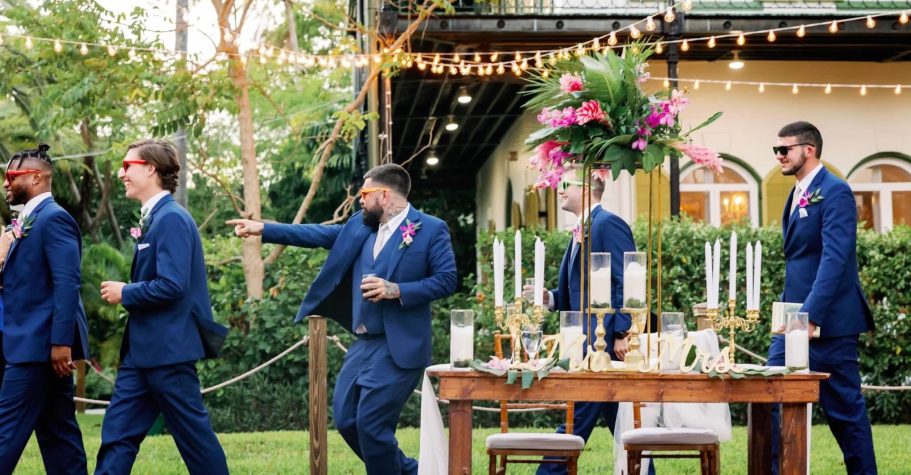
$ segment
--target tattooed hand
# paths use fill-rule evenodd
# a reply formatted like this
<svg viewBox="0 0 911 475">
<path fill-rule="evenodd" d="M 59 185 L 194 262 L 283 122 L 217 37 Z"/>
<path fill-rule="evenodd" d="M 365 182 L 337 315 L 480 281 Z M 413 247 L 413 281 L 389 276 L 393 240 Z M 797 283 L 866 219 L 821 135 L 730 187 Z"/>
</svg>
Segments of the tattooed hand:
<svg viewBox="0 0 911 475">
<path fill-rule="evenodd" d="M 361 281 L 361 289 L 364 298 L 373 302 L 378 302 L 384 299 L 398 299 L 400 296 L 400 290 L 398 284 L 376 277 L 368 277 Z"/>
</svg>

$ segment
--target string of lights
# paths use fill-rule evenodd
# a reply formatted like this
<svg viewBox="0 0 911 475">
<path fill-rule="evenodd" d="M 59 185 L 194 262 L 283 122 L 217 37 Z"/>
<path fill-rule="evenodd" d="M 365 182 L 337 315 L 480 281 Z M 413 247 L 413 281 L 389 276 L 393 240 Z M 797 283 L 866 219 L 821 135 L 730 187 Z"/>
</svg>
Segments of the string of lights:
<svg viewBox="0 0 911 475">
<path fill-rule="evenodd" d="M 869 90 L 890 90 L 896 95 L 900 95 L 904 89 L 911 89 L 911 84 L 894 83 L 890 84 L 866 84 L 862 83 L 854 84 L 832 83 L 790 82 L 760 81 L 727 80 L 713 79 L 682 78 L 677 78 L 678 83 L 691 86 L 693 90 L 699 90 L 704 84 L 717 85 L 723 85 L 724 89 L 730 91 L 735 86 L 744 86 L 755 87 L 759 93 L 765 92 L 767 88 L 789 88 L 792 94 L 798 94 L 801 89 L 821 89 L 826 94 L 830 94 L 836 89 L 856 90 L 860 95 L 865 96 Z M 667 77 L 653 77 L 649 77 L 649 81 L 661 81 L 664 87 L 669 87 L 671 79 Z"/>
</svg>

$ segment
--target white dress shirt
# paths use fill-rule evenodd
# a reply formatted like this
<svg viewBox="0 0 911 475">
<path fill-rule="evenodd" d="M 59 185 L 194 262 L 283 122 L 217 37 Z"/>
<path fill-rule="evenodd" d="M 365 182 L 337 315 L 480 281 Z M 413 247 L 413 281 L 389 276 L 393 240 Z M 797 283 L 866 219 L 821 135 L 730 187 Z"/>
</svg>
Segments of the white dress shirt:
<svg viewBox="0 0 911 475">
<path fill-rule="evenodd" d="M 407 204 L 405 208 L 399 213 L 388 220 L 387 222 L 382 224 L 378 227 L 376 240 L 374 246 L 373 253 L 373 257 L 376 258 L 390 238 L 398 229 L 407 216 L 410 209 L 410 204 Z"/>
<path fill-rule="evenodd" d="M 143 220 L 148 217 L 152 210 L 159 201 L 165 196 L 170 194 L 170 192 L 166 190 L 163 190 L 150 198 L 146 203 L 141 206 L 141 210 L 140 215 Z"/>
<path fill-rule="evenodd" d="M 822 163 L 819 163 L 809 174 L 799 181 L 795 187 L 791 208 L 789 214 L 792 214 L 798 205 L 800 196 L 807 191 L 813 181 L 823 167 Z"/>
<path fill-rule="evenodd" d="M 52 197 L 52 192 L 46 192 L 38 195 L 30 199 L 24 206 L 21 211 L 19 215 L 19 219 L 23 220 L 31 214 L 38 205 L 46 199 Z"/>
</svg>

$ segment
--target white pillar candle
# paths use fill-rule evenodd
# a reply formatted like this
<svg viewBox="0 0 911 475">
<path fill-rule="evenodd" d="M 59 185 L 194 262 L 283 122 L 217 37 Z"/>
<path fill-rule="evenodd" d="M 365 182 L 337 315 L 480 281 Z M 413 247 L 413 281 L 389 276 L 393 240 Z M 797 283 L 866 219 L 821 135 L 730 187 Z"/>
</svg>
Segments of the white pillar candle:
<svg viewBox="0 0 911 475">
<path fill-rule="evenodd" d="M 450 361 L 453 367 L 468 367 L 473 358 L 473 325 L 457 326 L 459 325 L 451 325 L 450 329 L 451 333 L 450 350 Z"/>
<path fill-rule="evenodd" d="M 590 274 L 591 286 L 591 301 L 593 306 L 597 308 L 606 308 L 611 307 L 611 267 L 604 267 L 595 271 Z"/>
<path fill-rule="evenodd" d="M 561 359 L 570 359 L 570 369 L 583 360 L 583 349 L 585 342 L 583 341 L 570 351 L 570 347 L 579 339 L 583 336 L 583 330 L 581 326 L 560 327 L 560 333 L 562 341 L 561 346 Z"/>
<path fill-rule="evenodd" d="M 639 264 L 634 262 L 627 265 L 624 271 L 624 302 L 628 302 L 632 299 L 637 300 L 640 304 L 642 308 L 646 308 L 646 268 Z"/>
<path fill-rule="evenodd" d="M 754 295 L 753 288 L 754 281 L 753 280 L 753 251 L 752 244 L 748 242 L 746 246 L 746 307 L 749 311 L 754 308 L 753 299 Z"/>
<path fill-rule="evenodd" d="M 754 296 L 753 301 L 755 310 L 759 310 L 761 304 L 760 299 L 761 275 L 761 267 L 762 249 L 761 242 L 757 242 L 755 246 L 754 267 L 754 275 L 753 273 L 754 283 L 753 288 Z"/>
<path fill-rule="evenodd" d="M 720 239 L 716 239 L 714 244 L 713 259 L 712 303 L 708 306 L 711 308 L 719 308 L 720 278 L 720 265 L 721 251 L 720 253 L 721 244 Z"/>
<path fill-rule="evenodd" d="M 536 238 L 535 245 L 534 289 L 534 305 L 539 306 L 543 305 L 544 273 L 545 245 L 539 238 Z"/>
<path fill-rule="evenodd" d="M 521 259 L 521 252 L 522 248 L 521 239 L 521 233 L 518 229 L 515 234 L 514 259 L 515 295 L 515 299 L 522 299 L 522 282 Z"/>
<path fill-rule="evenodd" d="M 736 232 L 732 232 L 730 241 L 729 280 L 729 300 L 734 300 L 736 297 L 736 271 L 737 245 L 737 237 Z"/>
<path fill-rule="evenodd" d="M 807 330 L 791 330 L 786 334 L 785 349 L 785 365 L 791 369 L 806 369 L 808 366 L 808 357 L 809 343 Z"/>
</svg>

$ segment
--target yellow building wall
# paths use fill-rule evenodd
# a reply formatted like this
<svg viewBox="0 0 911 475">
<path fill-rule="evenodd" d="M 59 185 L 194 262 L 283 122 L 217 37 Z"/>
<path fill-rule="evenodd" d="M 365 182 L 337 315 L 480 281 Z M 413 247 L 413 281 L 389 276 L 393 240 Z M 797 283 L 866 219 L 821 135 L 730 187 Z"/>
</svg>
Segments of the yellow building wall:
<svg viewBox="0 0 911 475">
<path fill-rule="evenodd" d="M 650 173 L 646 173 L 642 170 L 637 170 L 635 177 L 635 187 L 636 215 L 641 218 L 648 218 L 649 207 L 650 185 L 652 191 L 653 217 L 668 217 L 670 214 L 670 188 L 668 176 L 660 170 L 656 169 Z"/>
<path fill-rule="evenodd" d="M 795 178 L 791 176 L 784 176 L 777 167 L 766 175 L 761 185 L 760 190 L 762 197 L 762 225 L 766 226 L 774 224 L 780 224 L 784 207 L 791 192 L 795 184 Z M 839 169 L 830 163 L 823 161 L 824 166 L 831 172 L 844 180 L 844 176 Z"/>
</svg>

